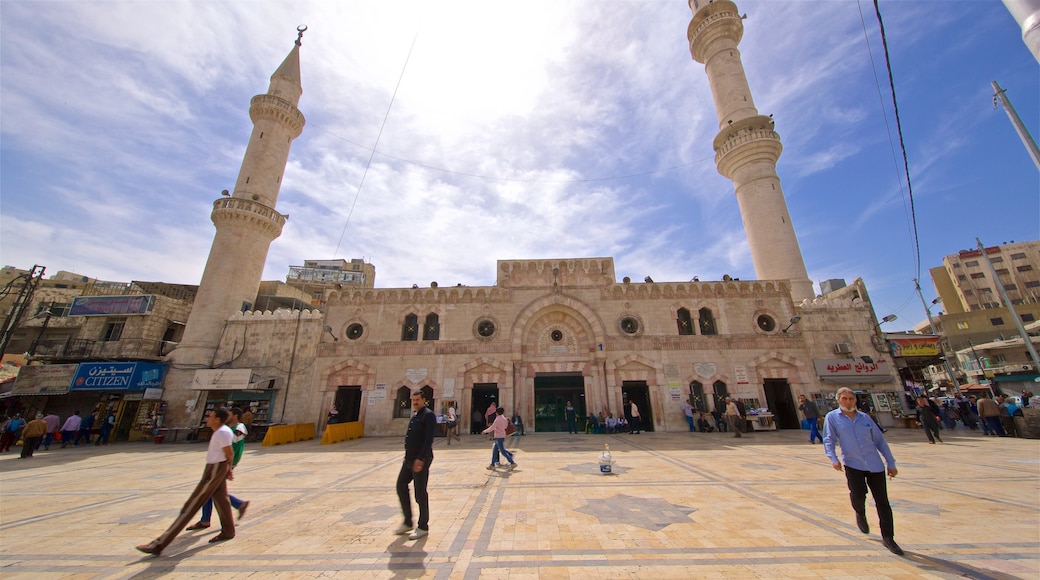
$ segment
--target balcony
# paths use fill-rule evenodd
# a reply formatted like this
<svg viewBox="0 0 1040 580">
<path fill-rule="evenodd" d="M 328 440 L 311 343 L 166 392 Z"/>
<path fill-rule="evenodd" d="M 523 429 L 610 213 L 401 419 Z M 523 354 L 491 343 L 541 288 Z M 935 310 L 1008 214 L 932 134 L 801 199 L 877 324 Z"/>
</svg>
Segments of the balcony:
<svg viewBox="0 0 1040 580">
<path fill-rule="evenodd" d="M 96 360 L 128 360 L 159 361 L 177 346 L 177 342 L 140 338 L 131 338 L 114 341 L 75 339 L 58 342 L 43 341 L 37 346 L 34 358 L 55 362 L 66 362 Z"/>
</svg>

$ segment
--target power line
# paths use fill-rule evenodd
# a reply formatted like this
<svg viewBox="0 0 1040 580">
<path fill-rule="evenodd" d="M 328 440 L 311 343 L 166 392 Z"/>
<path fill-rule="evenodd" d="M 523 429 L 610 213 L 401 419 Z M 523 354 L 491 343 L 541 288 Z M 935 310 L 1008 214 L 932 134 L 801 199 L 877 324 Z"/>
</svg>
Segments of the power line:
<svg viewBox="0 0 1040 580">
<path fill-rule="evenodd" d="M 329 135 L 364 150 L 387 158 L 418 167 L 447 174 L 491 181 L 497 181 L 527 183 L 554 183 L 558 184 L 575 183 L 583 183 L 629 179 L 663 173 L 714 160 L 714 156 L 654 170 L 613 176 L 607 176 L 578 179 L 556 179 L 514 178 L 460 171 L 432 165 L 398 156 L 371 148 L 326 130 Z M 325 129 L 312 123 L 310 128 L 324 130 Z"/>
</svg>

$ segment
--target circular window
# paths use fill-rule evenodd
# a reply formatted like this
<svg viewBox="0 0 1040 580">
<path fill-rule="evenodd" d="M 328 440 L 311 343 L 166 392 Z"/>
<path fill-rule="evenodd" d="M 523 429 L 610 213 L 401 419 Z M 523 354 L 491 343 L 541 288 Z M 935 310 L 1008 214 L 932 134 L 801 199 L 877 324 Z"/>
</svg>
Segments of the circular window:
<svg viewBox="0 0 1040 580">
<path fill-rule="evenodd" d="M 563 340 L 563 333 L 559 330 L 553 330 L 550 334 L 550 338 L 555 342 L 559 342 Z"/>
<path fill-rule="evenodd" d="M 496 329 L 495 325 L 492 321 L 488 320 L 483 320 L 478 323 L 477 328 L 477 333 L 482 337 L 489 337 L 493 335 Z"/>
<path fill-rule="evenodd" d="M 639 329 L 639 324 L 638 320 L 632 317 L 625 317 L 620 322 L 620 327 L 623 332 L 627 334 L 635 334 Z"/>
<path fill-rule="evenodd" d="M 363 334 L 364 330 L 363 326 L 359 323 L 353 323 L 348 326 L 345 333 L 348 339 L 352 340 L 356 340 L 360 338 Z"/>
<path fill-rule="evenodd" d="M 772 332 L 776 327 L 776 323 L 774 319 L 770 316 L 766 315 L 760 315 L 757 319 L 757 324 L 759 328 L 763 331 L 768 332 Z"/>
</svg>

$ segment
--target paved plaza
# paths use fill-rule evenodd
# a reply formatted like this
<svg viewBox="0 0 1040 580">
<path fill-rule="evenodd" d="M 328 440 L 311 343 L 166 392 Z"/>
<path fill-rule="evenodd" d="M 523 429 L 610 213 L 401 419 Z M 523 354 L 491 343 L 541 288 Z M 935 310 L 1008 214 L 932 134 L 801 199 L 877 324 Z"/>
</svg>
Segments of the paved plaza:
<svg viewBox="0 0 1040 580">
<path fill-rule="evenodd" d="M 871 535 L 857 531 L 843 475 L 833 470 L 820 445 L 809 445 L 805 431 L 757 433 L 739 440 L 726 434 L 571 435 L 550 432 L 511 439 L 519 469 L 486 471 L 492 446 L 485 437 L 464 434 L 462 444 L 437 440 L 430 481 L 432 519 L 430 536 L 414 541 L 392 533 L 402 520 L 393 485 L 402 459 L 403 437 L 367 438 L 322 447 L 316 440 L 269 448 L 250 443 L 230 489 L 252 503 L 233 540 L 211 545 L 206 540 L 220 530 L 215 516 L 210 530 L 183 533 L 157 558 L 138 553 L 133 546 L 152 540 L 171 523 L 201 474 L 206 445 L 130 443 L 41 451 L 26 461 L 11 452 L 0 455 L 0 575 L 4 578 L 356 578 L 651 578 L 1040 578 L 1040 441 L 986 437 L 965 431 L 944 432 L 945 445 L 929 445 L 920 429 L 888 431 L 900 473 L 890 484 L 898 541 L 907 553 L 899 558 L 885 550 L 877 533 L 877 517 L 868 498 Z M 598 454 L 608 442 L 616 462 L 611 475 L 599 474 Z"/>
</svg>

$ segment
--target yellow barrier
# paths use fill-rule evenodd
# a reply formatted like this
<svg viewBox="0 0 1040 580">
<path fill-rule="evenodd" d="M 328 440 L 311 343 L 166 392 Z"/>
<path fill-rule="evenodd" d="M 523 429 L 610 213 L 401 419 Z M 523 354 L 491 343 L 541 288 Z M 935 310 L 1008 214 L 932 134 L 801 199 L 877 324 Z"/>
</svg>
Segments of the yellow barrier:
<svg viewBox="0 0 1040 580">
<path fill-rule="evenodd" d="M 295 425 L 274 425 L 269 427 L 263 441 L 262 446 L 271 446 L 291 443 L 296 441 L 295 429 Z"/>
<path fill-rule="evenodd" d="M 321 440 L 321 444 L 329 444 L 336 443 L 352 439 L 364 437 L 364 431 L 362 422 L 350 422 L 346 423 L 332 424 L 327 426 Z"/>
<path fill-rule="evenodd" d="M 316 436 L 316 427 L 314 423 L 294 424 L 295 430 L 296 440 L 301 441 L 314 439 Z"/>
</svg>

